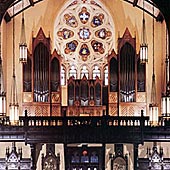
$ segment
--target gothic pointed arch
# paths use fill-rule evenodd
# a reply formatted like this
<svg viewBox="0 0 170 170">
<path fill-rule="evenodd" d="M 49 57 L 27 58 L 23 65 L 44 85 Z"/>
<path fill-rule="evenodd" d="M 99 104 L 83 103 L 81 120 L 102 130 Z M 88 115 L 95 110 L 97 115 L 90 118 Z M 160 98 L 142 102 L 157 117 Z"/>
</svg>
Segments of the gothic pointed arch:
<svg viewBox="0 0 170 170">
<path fill-rule="evenodd" d="M 61 69 L 60 71 L 61 65 L 61 58 L 57 51 L 55 49 L 51 55 L 50 42 L 50 37 L 46 37 L 44 33 L 42 28 L 40 28 L 37 34 L 37 35 L 32 37 L 32 54 L 28 54 L 28 62 L 24 65 L 23 70 L 23 76 L 24 74 L 23 83 L 23 92 L 24 90 L 23 99 L 23 110 L 27 109 L 28 113 L 28 115 L 45 116 L 60 115 L 61 95 L 61 84 L 60 86 L 61 78 Z"/>
<path fill-rule="evenodd" d="M 111 16 L 108 10 L 105 5 L 100 2 L 100 0 L 94 1 L 96 2 L 87 0 L 82 2 L 81 0 L 69 0 L 60 11 L 56 19 L 54 26 L 54 41 L 55 47 L 60 53 L 63 59 L 62 62 L 68 64 L 68 67 L 71 67 L 73 64 L 77 69 L 81 65 L 88 65 L 89 73 L 92 73 L 94 65 L 94 62 L 98 64 L 100 68 L 107 63 L 107 57 L 111 52 L 115 46 L 115 33 L 114 24 Z M 77 78 L 82 78 L 80 73 Z M 92 78 L 91 74 L 88 78 Z"/>
<path fill-rule="evenodd" d="M 119 56 L 118 54 L 119 64 L 119 91 L 120 101 L 123 102 L 135 102 L 136 100 L 136 88 L 135 84 L 136 80 L 136 56 L 137 58 L 136 51 L 136 38 L 133 38 L 130 33 L 127 27 L 122 37 L 118 39 L 118 48 Z"/>
<path fill-rule="evenodd" d="M 120 50 L 120 56 L 119 60 L 120 66 L 120 100 L 123 102 L 134 102 L 135 100 L 135 95 L 136 91 L 135 86 L 135 51 L 131 44 L 127 42 L 122 46 L 122 48 Z"/>
<path fill-rule="evenodd" d="M 145 73 L 145 64 L 141 64 L 139 60 L 139 56 L 136 51 L 136 37 L 132 37 L 131 33 L 130 33 L 128 28 L 126 28 L 124 33 L 123 36 L 118 38 L 118 54 L 116 54 L 113 50 L 110 56 L 108 57 L 109 69 L 110 74 L 109 75 L 109 107 L 109 111 L 110 115 L 117 115 L 122 114 L 120 115 L 125 116 L 130 115 L 128 116 L 138 115 L 141 109 L 146 109 L 146 102 L 145 98 L 146 94 L 145 89 L 145 80 L 146 82 Z"/>
<path fill-rule="evenodd" d="M 60 71 L 61 73 L 60 68 L 61 66 L 60 65 L 61 59 L 59 55 L 58 55 L 56 50 L 54 50 L 51 57 L 51 62 L 50 67 L 51 71 L 50 75 L 50 79 L 51 83 L 50 81 L 51 86 L 50 89 L 51 87 L 51 92 L 56 92 L 60 91 L 60 74 L 61 76 Z"/>
</svg>

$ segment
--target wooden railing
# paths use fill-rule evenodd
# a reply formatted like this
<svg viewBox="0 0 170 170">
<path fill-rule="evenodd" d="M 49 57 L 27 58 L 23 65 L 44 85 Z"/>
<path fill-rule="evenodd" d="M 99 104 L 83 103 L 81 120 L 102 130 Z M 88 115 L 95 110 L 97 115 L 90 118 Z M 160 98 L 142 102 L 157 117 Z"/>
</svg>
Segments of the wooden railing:
<svg viewBox="0 0 170 170">
<path fill-rule="evenodd" d="M 27 116 L 27 114 L 24 115 L 26 116 L 20 116 L 19 119 L 18 124 L 17 122 L 16 126 L 39 127 L 41 126 L 46 127 L 54 126 L 58 127 L 65 126 L 95 126 L 110 126 L 108 127 L 115 126 L 152 126 L 151 122 L 149 121 L 149 117 L 147 117 L 143 116 L 143 113 L 140 117 L 124 116 L 126 117 L 116 116 L 110 116 L 106 115 L 102 116 L 94 116 L 96 117 L 90 116 L 82 116 L 84 117 L 77 116 L 79 117 L 73 116 L 69 116 L 61 117 L 63 116 L 53 117 L 45 116 L 41 117 L 35 116 Z M 12 126 L 10 122 L 9 117 L 4 117 L 0 118 L 0 126 Z M 159 119 L 158 126 L 163 126 L 170 125 L 170 120 L 163 119 L 160 117 Z"/>
<path fill-rule="evenodd" d="M 65 114 L 62 116 L 52 116 L 54 117 L 46 116 L 42 117 L 34 116 L 28 116 L 26 111 L 24 116 L 19 117 L 19 121 L 14 125 L 10 123 L 9 117 L 0 117 L 0 141 L 23 141 L 26 143 L 48 143 L 49 141 L 53 143 L 80 143 L 78 142 L 101 143 L 103 142 L 108 143 L 118 143 L 116 142 L 125 143 L 141 143 L 141 144 L 145 141 L 170 141 L 170 122 L 167 118 L 161 117 L 160 118 L 157 126 L 154 127 L 150 121 L 149 122 L 149 117 L 145 117 L 141 112 L 141 116 L 135 117 L 125 116 L 127 117 L 115 116 L 111 116 L 103 114 L 103 116 L 86 116 L 82 117 L 78 116 L 65 116 Z"/>
</svg>

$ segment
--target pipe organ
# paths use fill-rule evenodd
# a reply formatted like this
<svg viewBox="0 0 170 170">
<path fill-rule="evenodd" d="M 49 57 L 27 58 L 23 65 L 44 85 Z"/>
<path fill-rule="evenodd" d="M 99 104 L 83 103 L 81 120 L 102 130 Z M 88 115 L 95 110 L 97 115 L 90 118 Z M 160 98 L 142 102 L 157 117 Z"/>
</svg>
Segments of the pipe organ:
<svg viewBox="0 0 170 170">
<path fill-rule="evenodd" d="M 139 115 L 143 109 L 146 114 L 146 98 L 145 85 L 146 87 L 145 64 L 140 63 L 139 55 L 136 52 L 136 39 L 132 37 L 128 29 L 126 29 L 123 36 L 118 38 L 118 51 L 117 55 L 114 51 L 108 56 L 106 64 L 104 65 L 108 65 L 108 82 L 105 86 L 105 80 L 103 80 L 104 75 L 100 77 L 96 76 L 101 73 L 104 74 L 105 67 L 101 67 L 100 69 L 96 66 L 94 70 L 91 70 L 92 76 L 84 74 L 80 76 L 81 78 L 77 80 L 77 71 L 73 67 L 74 74 L 68 80 L 66 75 L 68 71 L 67 65 L 64 61 L 64 59 L 60 57 L 55 49 L 51 55 L 50 44 L 50 38 L 44 35 L 42 28 L 41 27 L 36 37 L 33 37 L 32 46 L 32 54 L 28 52 L 28 62 L 23 67 L 23 110 L 27 109 L 28 114 L 39 116 L 48 115 L 48 116 L 55 115 L 61 115 L 61 80 L 62 74 L 61 66 L 65 64 L 65 69 L 64 76 L 68 83 L 63 84 L 67 91 L 67 102 L 67 116 L 100 116 L 104 114 L 126 116 L 139 116 Z M 94 74 L 97 78 L 94 78 Z"/>
<path fill-rule="evenodd" d="M 74 77 L 70 77 L 70 78 L 68 81 L 68 115 L 71 116 L 81 116 L 85 115 L 92 116 L 101 116 L 106 109 L 106 106 L 102 105 L 103 101 L 102 100 L 102 88 L 103 90 L 102 82 L 97 76 L 96 79 L 86 79 L 88 78 L 84 75 L 82 79 L 74 79 Z"/>
<path fill-rule="evenodd" d="M 111 115 L 130 116 L 139 115 L 141 110 L 144 110 L 145 114 L 146 112 L 146 95 L 145 88 L 146 84 L 145 75 L 145 64 L 141 64 L 139 59 L 139 55 L 136 52 L 136 38 L 133 38 L 130 33 L 128 29 L 127 27 L 123 36 L 118 38 L 118 55 L 114 52 L 108 57 L 109 69 L 110 74 L 109 75 L 110 84 L 109 89 L 109 114 Z"/>
<path fill-rule="evenodd" d="M 56 50 L 51 54 L 50 45 L 50 38 L 45 36 L 44 32 L 43 31 L 41 27 L 37 35 L 37 36 L 32 38 L 32 54 L 28 53 L 28 61 L 27 63 L 23 65 L 23 110 L 27 110 L 28 111 L 28 115 L 45 116 L 53 116 L 60 115 L 61 113 L 61 99 L 60 76 L 60 67 L 61 59 Z"/>
</svg>

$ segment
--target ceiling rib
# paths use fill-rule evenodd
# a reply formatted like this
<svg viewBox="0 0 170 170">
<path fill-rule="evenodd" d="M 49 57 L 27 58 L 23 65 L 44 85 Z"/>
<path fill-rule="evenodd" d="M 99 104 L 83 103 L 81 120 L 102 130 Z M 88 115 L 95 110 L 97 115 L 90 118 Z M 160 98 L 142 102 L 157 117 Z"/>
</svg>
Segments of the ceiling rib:
<svg viewBox="0 0 170 170">
<path fill-rule="evenodd" d="M 138 0 L 134 0 L 133 5 L 134 6 L 136 6 L 138 2 Z"/>
<path fill-rule="evenodd" d="M 163 15 L 161 13 L 158 9 L 156 5 L 150 0 L 144 0 L 147 4 L 148 5 L 149 5 L 151 9 L 152 5 L 154 5 L 158 12 L 156 13 L 158 14 L 153 15 L 153 14 L 148 7 L 148 9 L 143 9 L 143 6 L 140 4 L 143 4 L 141 0 L 123 0 L 126 2 L 130 4 L 132 4 L 133 7 L 136 7 L 140 9 L 140 10 L 144 10 L 147 13 L 153 17 L 158 21 L 161 21 L 161 23 L 164 19 Z M 12 18 L 17 15 L 21 13 L 22 11 L 34 6 L 36 4 L 44 0 L 23 0 L 28 2 L 26 3 L 29 4 L 22 9 L 19 9 L 16 13 L 12 14 L 9 13 L 11 7 L 12 9 L 13 5 L 17 5 L 16 6 L 20 3 L 21 3 L 22 0 L 15 0 L 10 6 L 7 10 L 5 15 L 4 18 L 6 22 L 9 22 L 11 19 Z"/>
<path fill-rule="evenodd" d="M 22 12 L 27 9 L 34 6 L 36 4 L 44 0 L 23 0 L 27 3 L 23 3 L 26 4 L 22 9 L 21 1 L 22 3 L 22 0 L 17 0 L 13 2 L 7 10 L 4 17 L 5 21 L 8 22 L 14 17 Z M 14 5 L 14 9 L 16 7 L 17 10 L 14 14 L 10 11 L 14 11 L 12 9 Z"/>
</svg>

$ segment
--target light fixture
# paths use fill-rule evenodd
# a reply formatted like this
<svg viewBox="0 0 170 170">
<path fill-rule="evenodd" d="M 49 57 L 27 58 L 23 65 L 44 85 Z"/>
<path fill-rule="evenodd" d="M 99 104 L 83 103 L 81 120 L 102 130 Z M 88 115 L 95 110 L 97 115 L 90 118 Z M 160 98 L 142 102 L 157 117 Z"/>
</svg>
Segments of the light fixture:
<svg viewBox="0 0 170 170">
<path fill-rule="evenodd" d="M 148 62 L 148 47 L 146 35 L 146 32 L 145 19 L 144 4 L 144 0 L 143 1 L 143 13 L 142 28 L 142 32 L 141 41 L 142 41 L 140 45 L 140 63 L 144 63 Z"/>
<path fill-rule="evenodd" d="M 19 107 L 17 95 L 16 79 L 15 72 L 15 17 L 13 17 L 13 70 L 12 79 L 11 94 L 10 103 L 9 108 L 10 114 L 9 116 L 11 125 L 17 125 L 19 121 Z M 13 13 L 14 11 L 14 5 L 13 7 Z"/>
<path fill-rule="evenodd" d="M 4 87 L 4 80 L 3 77 L 4 79 L 3 74 L 2 62 L 1 51 L 1 25 L 0 27 L 0 116 L 6 116 L 6 93 Z"/>
<path fill-rule="evenodd" d="M 168 52 L 168 45 L 169 45 L 167 37 L 168 37 L 168 32 L 166 28 L 166 57 L 165 62 L 166 66 L 165 64 L 166 68 L 166 74 L 165 72 L 166 76 L 165 78 L 166 90 L 164 94 L 163 92 L 162 99 L 162 103 L 161 101 L 162 107 L 162 116 L 166 118 L 170 116 L 170 92 L 168 80 L 169 79 L 168 77 L 169 73 L 168 75 L 169 71 L 169 60 L 167 50 Z"/>
<path fill-rule="evenodd" d="M 26 63 L 27 61 L 27 47 L 26 40 L 25 29 L 24 14 L 24 0 L 22 0 L 22 11 L 23 9 L 22 13 L 22 17 L 21 30 L 21 35 L 20 39 L 19 48 L 20 53 L 19 60 L 21 63 Z"/>
<path fill-rule="evenodd" d="M 156 99 L 156 84 L 155 80 L 154 65 L 154 16 L 153 19 L 153 69 L 152 80 L 151 99 L 151 103 L 149 105 L 149 110 L 150 122 L 152 126 L 157 126 L 158 124 L 158 105 Z M 154 4 L 153 6 L 153 15 L 154 13 Z"/>
</svg>

